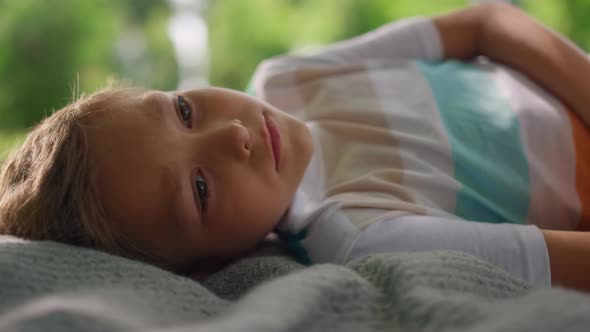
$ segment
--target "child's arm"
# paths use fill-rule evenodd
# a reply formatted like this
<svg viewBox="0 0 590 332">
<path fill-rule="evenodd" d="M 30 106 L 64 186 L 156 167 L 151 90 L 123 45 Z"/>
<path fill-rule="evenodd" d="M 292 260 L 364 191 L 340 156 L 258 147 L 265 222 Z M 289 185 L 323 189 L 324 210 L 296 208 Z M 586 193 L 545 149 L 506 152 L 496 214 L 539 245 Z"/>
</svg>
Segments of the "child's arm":
<svg viewBox="0 0 590 332">
<path fill-rule="evenodd" d="M 546 249 L 546 244 L 540 229 L 533 225 L 525 225 L 505 223 L 493 223 L 469 221 L 454 217 L 446 217 L 415 215 L 406 215 L 389 218 L 384 218 L 364 230 L 355 241 L 345 261 L 349 261 L 369 254 L 399 252 L 416 252 L 436 250 L 446 250 L 457 251 L 472 255 L 501 268 L 531 285 L 537 287 L 547 287 L 551 285 L 549 259 Z M 316 234 L 317 238 L 325 241 L 318 246 L 324 246 L 332 241 L 329 236 L 322 237 Z"/>
<path fill-rule="evenodd" d="M 391 59 L 415 59 L 438 60 L 442 57 L 440 41 L 436 37 L 436 28 L 428 18 L 416 17 L 411 17 L 386 24 L 379 28 L 354 38 L 342 41 L 324 47 L 313 53 L 317 57 L 345 63 L 352 63 L 360 61 Z"/>
<path fill-rule="evenodd" d="M 556 286 L 563 286 L 583 290 L 590 292 L 590 232 L 560 231 L 546 230 L 542 230 L 549 256 L 552 284 Z"/>
<path fill-rule="evenodd" d="M 434 21 L 440 34 L 445 57 L 452 58 L 467 59 L 481 54 L 495 61 L 509 65 L 526 74 L 569 105 L 590 125 L 590 62 L 585 54 L 573 44 L 541 25 L 520 10 L 505 4 L 492 3 L 470 7 L 464 10 L 435 18 Z M 565 286 L 590 291 L 590 233 L 583 232 L 542 230 L 549 256 L 552 284 Z"/>
<path fill-rule="evenodd" d="M 439 31 L 443 47 L 444 57 L 449 58 L 467 59 L 479 55 L 483 55 L 497 62 L 511 66 L 527 75 L 570 106 L 582 117 L 586 124 L 590 125 L 590 62 L 585 53 L 571 42 L 545 27 L 519 9 L 503 3 L 486 3 L 434 18 L 435 25 Z"/>
</svg>

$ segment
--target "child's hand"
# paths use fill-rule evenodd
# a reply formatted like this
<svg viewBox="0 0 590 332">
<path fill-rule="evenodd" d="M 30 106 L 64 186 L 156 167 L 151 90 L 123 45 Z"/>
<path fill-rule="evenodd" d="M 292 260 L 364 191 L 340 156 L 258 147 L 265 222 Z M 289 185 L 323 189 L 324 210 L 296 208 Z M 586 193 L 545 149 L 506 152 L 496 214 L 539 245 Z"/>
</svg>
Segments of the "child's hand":
<svg viewBox="0 0 590 332">
<path fill-rule="evenodd" d="M 434 21 L 440 33 L 446 58 L 468 59 L 479 55 L 483 55 L 497 62 L 511 66 L 527 75 L 569 105 L 590 125 L 590 96 L 587 92 L 587 88 L 590 84 L 590 62 L 586 54 L 573 43 L 540 24 L 518 8 L 502 3 L 493 2 L 470 7 L 463 10 L 435 18 Z"/>
</svg>

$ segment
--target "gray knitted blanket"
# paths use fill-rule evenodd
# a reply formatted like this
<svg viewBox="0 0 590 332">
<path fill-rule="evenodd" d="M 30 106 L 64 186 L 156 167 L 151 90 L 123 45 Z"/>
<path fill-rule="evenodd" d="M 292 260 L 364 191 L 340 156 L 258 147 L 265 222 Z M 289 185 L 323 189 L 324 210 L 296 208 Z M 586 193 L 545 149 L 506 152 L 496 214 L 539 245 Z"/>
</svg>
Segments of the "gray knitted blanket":
<svg viewBox="0 0 590 332">
<path fill-rule="evenodd" d="M 147 265 L 97 252 L 49 242 L 33 242 L 7 237 L 0 237 L 0 331 L 287 331 L 590 331 L 590 296 L 563 289 L 548 289 L 534 290 L 501 270 L 472 257 L 452 252 L 403 253 L 369 256 L 355 261 L 345 266 L 329 265 L 302 266 L 273 247 L 262 249 L 255 255 L 232 264 L 201 283 Z"/>
</svg>

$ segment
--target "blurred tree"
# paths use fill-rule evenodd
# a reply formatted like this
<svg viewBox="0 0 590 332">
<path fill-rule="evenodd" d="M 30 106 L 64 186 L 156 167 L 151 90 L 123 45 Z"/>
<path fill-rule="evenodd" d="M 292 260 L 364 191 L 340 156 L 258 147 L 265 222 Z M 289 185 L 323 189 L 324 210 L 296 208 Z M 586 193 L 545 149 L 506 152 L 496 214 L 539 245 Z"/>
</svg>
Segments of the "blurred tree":
<svg viewBox="0 0 590 332">
<path fill-rule="evenodd" d="M 565 0 L 563 3 L 565 13 L 564 22 L 571 22 L 568 30 L 563 32 L 571 39 L 587 51 L 590 51 L 590 22 L 588 19 L 590 16 L 590 0 Z"/>
<path fill-rule="evenodd" d="M 169 6 L 162 6 L 162 2 L 160 4 L 154 6 L 143 22 L 143 30 L 146 37 L 147 45 L 148 64 L 150 71 L 150 75 L 146 84 L 148 88 L 163 90 L 175 90 L 179 79 L 178 70 L 173 47 L 168 34 L 168 27 L 170 12 Z M 136 2 L 140 2 L 144 0 L 133 0 Z M 154 2 L 157 0 L 149 0 Z"/>
<path fill-rule="evenodd" d="M 166 0 L 95 0 L 91 1 L 69 0 L 0 0 L 0 129 L 30 126 L 45 115 L 67 103 L 72 96 L 72 87 L 79 76 L 80 91 L 91 91 L 103 85 L 107 78 L 113 75 L 147 87 L 168 90 L 176 88 L 178 75 L 172 47 L 168 35 L 169 8 Z M 210 81 L 214 85 L 243 89 L 259 62 L 270 57 L 351 37 L 371 30 L 383 24 L 406 16 L 439 14 L 465 5 L 468 0 L 447 0 L 429 1 L 399 0 L 209 0 L 207 15 L 210 34 Z M 590 50 L 590 25 L 586 19 L 590 14 L 590 0 L 517 0 L 520 5 L 543 22 L 571 38 L 586 50 Z M 131 62 L 123 63 L 119 50 L 128 39 L 121 38 L 125 31 L 132 31 L 141 41 L 142 53 Z"/>
<path fill-rule="evenodd" d="M 161 89 L 175 89 L 178 76 L 172 47 L 167 35 L 167 26 L 169 11 L 166 0 L 127 0 L 123 1 L 105 0 L 84 1 L 74 0 L 2 0 L 0 4 L 0 78 L 0 130 L 31 126 L 53 110 L 58 109 L 70 101 L 75 87 L 79 84 L 80 91 L 92 91 L 104 85 L 109 77 L 123 78 L 134 84 Z M 121 41 L 122 33 L 130 26 L 138 32 L 143 48 L 140 63 L 132 63 L 125 68 L 117 51 L 130 46 Z M 129 74 L 142 70 L 146 72 L 143 76 Z"/>
<path fill-rule="evenodd" d="M 0 42 L 3 46 L 0 51 L 0 127 L 5 128 L 29 126 L 40 119 L 43 115 L 63 105 L 70 99 L 72 87 L 79 74 L 81 87 L 99 86 L 108 73 L 107 68 L 111 67 L 114 60 L 111 46 L 114 42 L 120 21 L 113 14 L 114 1 L 100 0 L 92 2 L 72 0 L 51 1 L 37 0 L 5 0 L 0 3 Z"/>
<path fill-rule="evenodd" d="M 210 34 L 210 43 L 211 65 L 210 80 L 212 84 L 239 89 L 244 89 L 257 64 L 267 58 L 302 48 L 328 43 L 358 35 L 376 28 L 385 23 L 407 16 L 436 14 L 466 5 L 464 0 L 414 1 L 369 0 L 258 0 L 254 1 L 234 0 L 212 0 L 207 15 Z"/>
<path fill-rule="evenodd" d="M 143 22 L 148 21 L 153 14 L 154 9 L 158 11 L 167 10 L 168 6 L 166 1 L 160 0 L 127 0 L 119 2 L 124 7 L 127 14 L 127 18 L 129 21 L 141 24 Z"/>
<path fill-rule="evenodd" d="M 168 22 L 170 14 L 170 9 L 166 0 L 126 0 L 117 2 L 122 8 L 123 26 L 119 36 L 119 60 L 116 72 L 126 80 L 134 84 L 154 89 L 171 90 L 175 88 L 178 81 L 178 74 L 174 51 L 168 35 Z M 124 59 L 123 53 L 137 53 L 129 59 Z"/>
<path fill-rule="evenodd" d="M 590 15 L 590 0 L 546 0 L 542 1 L 532 0 L 519 0 L 523 9 L 549 27 L 566 36 L 587 52 L 590 51 L 590 22 L 588 18 Z"/>
<path fill-rule="evenodd" d="M 285 20 L 289 13 L 289 5 L 286 1 L 266 0 L 251 1 L 229 0 L 212 1 L 207 13 L 210 36 L 209 40 L 210 46 L 210 82 L 214 85 L 222 85 L 235 88 L 244 88 L 249 75 L 251 75 L 253 67 L 260 60 L 287 51 L 290 40 L 289 32 Z"/>
<path fill-rule="evenodd" d="M 404 17 L 420 15 L 427 16 L 444 13 L 464 6 L 473 1 L 465 0 L 449 0 L 427 1 L 403 0 L 398 1 L 382 0 L 260 0 L 254 1 L 240 0 L 211 0 L 207 16 L 210 34 L 210 51 L 211 57 L 210 80 L 213 85 L 219 85 L 243 90 L 259 62 L 270 57 L 302 48 L 324 44 L 352 37 L 374 29 L 384 24 Z M 590 14 L 590 0 L 513 0 L 514 3 L 520 6 L 544 23 L 572 39 L 586 50 L 590 50 L 590 23 L 587 19 Z"/>
</svg>

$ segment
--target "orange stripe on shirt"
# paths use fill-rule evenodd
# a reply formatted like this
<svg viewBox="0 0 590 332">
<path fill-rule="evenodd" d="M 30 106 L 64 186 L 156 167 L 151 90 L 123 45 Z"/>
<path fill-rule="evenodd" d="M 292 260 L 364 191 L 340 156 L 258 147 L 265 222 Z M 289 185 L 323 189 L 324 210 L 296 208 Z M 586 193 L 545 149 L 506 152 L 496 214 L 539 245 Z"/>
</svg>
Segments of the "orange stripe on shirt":
<svg viewBox="0 0 590 332">
<path fill-rule="evenodd" d="M 580 117 L 579 115 L 572 111 L 567 107 L 565 107 L 571 123 L 575 148 L 575 158 L 576 162 L 575 166 L 576 172 L 575 177 L 576 189 L 580 202 L 581 211 L 577 230 L 590 231 L 590 130 Z"/>
</svg>

